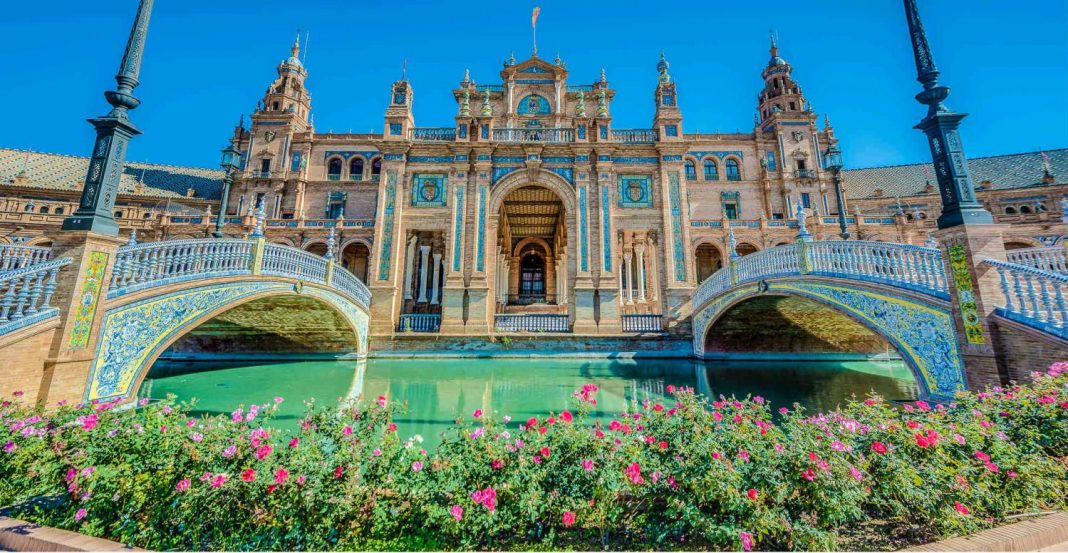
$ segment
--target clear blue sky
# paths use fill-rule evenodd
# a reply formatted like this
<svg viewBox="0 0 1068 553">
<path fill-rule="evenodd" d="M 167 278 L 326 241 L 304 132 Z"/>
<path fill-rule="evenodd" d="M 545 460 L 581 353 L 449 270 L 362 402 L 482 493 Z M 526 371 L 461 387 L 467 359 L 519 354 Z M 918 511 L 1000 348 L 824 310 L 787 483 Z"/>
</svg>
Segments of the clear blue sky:
<svg viewBox="0 0 1068 553">
<path fill-rule="evenodd" d="M 538 32 L 540 56 L 551 60 L 559 50 L 575 83 L 592 83 L 603 66 L 617 95 L 612 109 L 616 128 L 649 127 L 659 51 L 666 50 L 688 132 L 751 130 L 761 70 L 768 60 L 768 28 L 777 28 L 781 50 L 817 112 L 830 114 L 850 167 L 916 162 L 930 158 L 921 134 L 911 128 L 925 112 L 912 98 L 918 89 L 900 0 L 866 0 L 690 2 L 622 0 L 584 4 L 556 0 L 484 3 L 310 0 L 238 0 L 156 0 L 138 94 L 144 103 L 131 118 L 146 133 L 132 143 L 129 159 L 181 165 L 212 166 L 238 118 L 256 105 L 288 51 L 296 29 L 310 30 L 309 80 L 317 131 L 381 132 L 390 83 L 399 77 L 403 57 L 408 59 L 408 74 L 415 91 L 415 117 L 418 126 L 451 126 L 456 106 L 450 94 L 467 68 L 479 83 L 498 83 L 501 63 L 513 49 L 520 60 L 530 55 L 530 12 L 535 3 L 541 6 Z M 1068 146 L 1068 4 L 1062 0 L 921 0 L 920 6 L 944 83 L 953 89 L 947 105 L 970 114 L 962 127 L 967 152 L 972 157 Z M 90 153 L 92 130 L 83 119 L 107 112 L 101 92 L 111 88 L 137 0 L 59 1 L 7 3 L 0 26 L 7 53 L 0 102 L 6 109 L 0 132 L 0 146 L 81 155 Z"/>
</svg>

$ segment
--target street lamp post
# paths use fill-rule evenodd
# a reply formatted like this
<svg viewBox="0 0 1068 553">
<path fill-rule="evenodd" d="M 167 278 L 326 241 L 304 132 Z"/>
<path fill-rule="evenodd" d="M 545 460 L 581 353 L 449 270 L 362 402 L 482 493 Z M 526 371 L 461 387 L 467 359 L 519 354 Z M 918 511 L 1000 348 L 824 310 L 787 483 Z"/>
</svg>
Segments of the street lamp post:
<svg viewBox="0 0 1068 553">
<path fill-rule="evenodd" d="M 847 222 L 844 207 L 844 202 L 841 184 L 841 171 L 843 167 L 843 162 L 841 152 L 836 144 L 832 143 L 828 148 L 824 154 L 824 161 L 825 169 L 831 172 L 835 191 L 840 231 L 839 235 L 844 240 L 848 240 L 850 235 L 847 229 Z"/>
<path fill-rule="evenodd" d="M 228 199 L 229 196 L 234 174 L 239 166 L 241 155 L 232 144 L 227 146 L 222 152 L 220 164 L 224 171 L 223 186 L 219 210 L 217 217 L 215 230 L 213 234 L 214 238 L 224 238 L 223 228 L 226 218 Z"/>
</svg>

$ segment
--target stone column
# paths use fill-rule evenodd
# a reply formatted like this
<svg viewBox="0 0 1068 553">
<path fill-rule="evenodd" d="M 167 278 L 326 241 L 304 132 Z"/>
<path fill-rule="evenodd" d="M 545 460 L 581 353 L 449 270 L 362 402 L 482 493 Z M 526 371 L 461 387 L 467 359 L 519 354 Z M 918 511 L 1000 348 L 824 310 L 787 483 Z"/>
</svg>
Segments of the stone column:
<svg viewBox="0 0 1068 553">
<path fill-rule="evenodd" d="M 430 305 L 438 305 L 439 301 L 439 282 L 442 266 L 442 255 L 436 252 L 433 256 L 433 280 L 431 286 L 431 290 Z"/>
<path fill-rule="evenodd" d="M 412 285 L 415 251 L 417 236 L 412 236 L 408 242 L 406 253 L 406 266 L 404 284 L 404 299 L 407 300 L 413 299 L 412 289 Z"/>
<path fill-rule="evenodd" d="M 406 255 L 404 223 L 404 208 L 403 163 L 389 160 L 383 163 L 382 177 L 379 183 L 379 198 L 374 230 L 375 234 L 369 270 L 368 283 L 372 296 L 370 322 L 370 334 L 374 336 L 390 336 L 395 332 L 404 299 L 399 289 L 403 284 L 403 271 L 406 264 Z"/>
<path fill-rule="evenodd" d="M 508 276 L 509 280 L 508 289 L 508 294 L 513 297 L 519 295 L 521 273 L 520 268 L 520 258 L 517 256 L 508 256 Z M 504 303 L 508 304 L 508 297 Z"/>
<path fill-rule="evenodd" d="M 649 302 L 656 302 L 659 296 L 658 291 L 660 279 L 659 278 L 659 270 L 657 260 L 655 244 L 650 240 L 646 243 L 651 253 L 648 257 L 648 262 L 649 266 L 648 271 L 647 283 L 649 298 Z"/>
<path fill-rule="evenodd" d="M 637 254 L 637 263 L 636 278 L 638 286 L 639 298 L 639 303 L 646 303 L 646 280 L 645 261 L 644 254 L 645 246 L 644 242 L 639 242 L 635 247 Z"/>
<path fill-rule="evenodd" d="M 553 256 L 549 255 L 545 257 L 545 269 L 544 273 L 545 277 L 545 290 L 547 302 L 551 299 L 554 303 L 556 296 L 556 286 L 555 263 Z"/>
<path fill-rule="evenodd" d="M 624 252 L 624 259 L 625 288 L 626 302 L 627 305 L 633 305 L 633 282 L 632 259 L 632 252 Z"/>
<path fill-rule="evenodd" d="M 420 272 L 418 285 L 419 291 L 417 301 L 417 303 L 427 303 L 427 295 L 428 260 L 430 251 L 430 246 L 422 245 L 419 246 L 420 254 Z"/>
</svg>

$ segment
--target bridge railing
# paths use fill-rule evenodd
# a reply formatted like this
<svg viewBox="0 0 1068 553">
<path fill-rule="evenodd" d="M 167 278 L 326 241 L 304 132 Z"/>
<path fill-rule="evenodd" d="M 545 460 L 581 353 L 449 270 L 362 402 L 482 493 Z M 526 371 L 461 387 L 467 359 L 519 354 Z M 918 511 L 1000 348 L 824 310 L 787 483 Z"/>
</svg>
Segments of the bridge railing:
<svg viewBox="0 0 1068 553">
<path fill-rule="evenodd" d="M 817 242 L 797 242 L 767 249 L 732 261 L 703 282 L 693 296 L 692 304 L 696 310 L 712 298 L 735 285 L 781 276 L 802 275 L 829 276 L 862 280 L 902 287 L 942 298 L 948 297 L 947 281 L 940 251 L 936 249 L 903 244 L 896 244 L 865 241 L 821 241 Z"/>
<path fill-rule="evenodd" d="M 982 263 L 995 269 L 999 274 L 1001 290 L 1005 298 L 1004 305 L 996 306 L 997 312 L 1004 317 L 1047 332 L 1064 339 L 1068 339 L 1068 275 L 1040 269 L 1016 263 L 985 259 Z"/>
<path fill-rule="evenodd" d="M 1050 246 L 1010 250 L 1006 252 L 1006 258 L 1008 262 L 1055 273 L 1068 273 L 1068 250 L 1063 246 Z"/>
<path fill-rule="evenodd" d="M 125 245 L 118 250 L 107 298 L 154 286 L 195 279 L 251 273 L 253 242 L 239 239 L 192 239 Z"/>
<path fill-rule="evenodd" d="M 329 286 L 347 295 L 365 307 L 370 306 L 371 296 L 367 287 L 348 271 L 315 254 L 287 246 L 265 243 L 259 240 L 205 238 L 124 245 L 119 247 L 107 295 L 109 299 L 140 290 L 179 282 L 225 276 L 258 274 L 299 279 Z"/>
<path fill-rule="evenodd" d="M 58 309 L 50 305 L 56 286 L 56 279 L 61 268 L 71 263 L 70 257 L 54 260 L 46 261 L 0 274 L 0 336 L 58 315 Z"/>
<path fill-rule="evenodd" d="M 49 260 L 51 256 L 51 252 L 50 248 L 23 245 L 19 244 L 0 244 L 0 272 L 18 269 Z"/>
</svg>

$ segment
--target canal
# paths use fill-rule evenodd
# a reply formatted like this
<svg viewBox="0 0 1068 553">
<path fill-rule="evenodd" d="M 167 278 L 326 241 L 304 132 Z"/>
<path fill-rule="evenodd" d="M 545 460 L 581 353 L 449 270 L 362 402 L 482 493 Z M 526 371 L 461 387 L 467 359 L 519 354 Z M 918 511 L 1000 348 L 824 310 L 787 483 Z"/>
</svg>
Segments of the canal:
<svg viewBox="0 0 1068 553">
<path fill-rule="evenodd" d="M 204 362 L 181 364 L 159 362 L 141 386 L 139 397 L 163 398 L 172 393 L 181 401 L 196 400 L 196 414 L 229 413 L 240 404 L 269 403 L 278 395 L 286 399 L 271 424 L 284 429 L 295 429 L 308 401 L 330 406 L 348 398 L 386 396 L 395 401 L 407 402 L 407 410 L 395 420 L 402 438 L 420 435 L 432 449 L 441 434 L 458 416 L 470 414 L 476 408 L 511 417 L 514 427 L 527 418 L 569 408 L 571 395 L 584 384 L 593 383 L 600 388 L 596 415 L 607 418 L 638 402 L 663 398 L 667 385 L 690 386 L 707 395 L 761 395 L 776 407 L 798 403 L 812 410 L 833 409 L 845 399 L 874 391 L 891 400 L 912 400 L 919 392 L 908 368 L 900 361 L 754 361 L 738 362 L 677 360 L 499 359 L 373 359 L 365 361 L 268 361 L 238 365 Z"/>
</svg>

